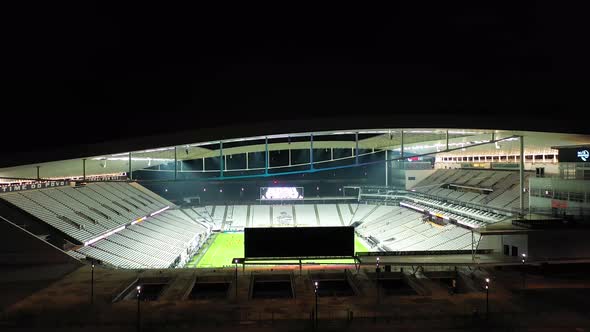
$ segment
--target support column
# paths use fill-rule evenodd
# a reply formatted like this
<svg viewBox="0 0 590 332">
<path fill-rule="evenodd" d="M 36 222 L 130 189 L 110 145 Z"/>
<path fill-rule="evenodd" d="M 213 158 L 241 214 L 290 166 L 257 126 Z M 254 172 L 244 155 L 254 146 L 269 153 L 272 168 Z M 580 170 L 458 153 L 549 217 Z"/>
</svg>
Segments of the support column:
<svg viewBox="0 0 590 332">
<path fill-rule="evenodd" d="M 83 181 L 87 180 L 86 179 L 86 158 L 83 158 L 82 161 L 82 169 Z M 38 177 L 39 179 L 39 174 L 37 175 Z"/>
<path fill-rule="evenodd" d="M 268 174 L 269 160 L 268 142 L 268 138 L 266 136 L 265 139 L 265 174 Z"/>
<path fill-rule="evenodd" d="M 220 141 L 220 153 L 219 157 L 220 161 L 220 176 L 222 179 L 224 175 L 223 171 L 224 169 L 223 156 L 223 143 L 224 142 Z"/>
<path fill-rule="evenodd" d="M 249 160 L 248 162 L 249 157 L 249 153 L 247 152 L 245 153 L 246 157 L 246 170 L 249 170 Z"/>
<path fill-rule="evenodd" d="M 386 148 L 385 153 L 385 185 L 387 188 L 388 184 L 388 168 L 389 164 L 388 159 L 388 151 Z"/>
<path fill-rule="evenodd" d="M 447 128 L 446 133 L 446 149 L 448 152 L 449 146 L 449 133 Z"/>
<path fill-rule="evenodd" d="M 129 152 L 128 164 L 129 164 L 128 170 L 129 176 L 128 175 L 129 180 L 132 180 L 133 178 L 132 161 L 132 154 L 133 153 Z"/>
<path fill-rule="evenodd" d="M 355 152 L 355 163 L 358 164 L 359 162 L 359 147 L 358 132 L 355 132 L 355 141 L 356 145 Z"/>
<path fill-rule="evenodd" d="M 331 158 L 332 162 L 334 159 L 333 152 L 333 148 L 331 148 Z"/>
<path fill-rule="evenodd" d="M 178 166 L 177 153 L 177 148 L 175 145 L 174 150 L 174 165 L 175 163 L 174 172 L 174 179 L 176 182 L 177 178 L 177 170 Z"/>
<path fill-rule="evenodd" d="M 519 167 L 520 189 L 520 207 L 521 213 L 524 213 L 524 136 L 520 136 L 520 162 Z"/>
<path fill-rule="evenodd" d="M 292 164 L 291 159 L 291 150 L 289 147 L 288 151 L 289 159 L 289 164 L 287 165 L 291 166 L 291 162 Z"/>
<path fill-rule="evenodd" d="M 313 162 L 313 134 L 310 134 L 310 169 L 312 170 L 314 169 Z"/>
<path fill-rule="evenodd" d="M 36 166 L 37 180 L 40 180 L 40 167 L 42 166 Z"/>
<path fill-rule="evenodd" d="M 473 229 L 471 229 L 471 261 L 475 262 L 475 249 L 473 245 L 475 241 L 475 238 L 473 233 Z"/>
<path fill-rule="evenodd" d="M 202 160 L 202 169 L 204 173 L 205 171 L 205 157 L 203 157 Z"/>
<path fill-rule="evenodd" d="M 403 159 L 404 157 L 404 132 L 405 131 L 401 130 L 401 158 Z M 403 162 L 403 160 L 401 161 Z"/>
</svg>

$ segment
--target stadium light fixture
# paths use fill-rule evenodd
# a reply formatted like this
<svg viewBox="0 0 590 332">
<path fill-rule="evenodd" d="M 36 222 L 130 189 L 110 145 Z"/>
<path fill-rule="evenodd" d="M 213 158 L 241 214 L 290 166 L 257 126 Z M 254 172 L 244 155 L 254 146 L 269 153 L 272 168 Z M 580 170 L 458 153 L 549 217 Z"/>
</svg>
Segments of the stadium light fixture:
<svg viewBox="0 0 590 332">
<path fill-rule="evenodd" d="M 169 189 L 165 188 L 165 192 L 168 192 L 168 190 Z"/>
<path fill-rule="evenodd" d="M 158 214 L 170 208 L 170 206 L 167 206 L 154 212 L 150 214 L 150 217 Z"/>
</svg>

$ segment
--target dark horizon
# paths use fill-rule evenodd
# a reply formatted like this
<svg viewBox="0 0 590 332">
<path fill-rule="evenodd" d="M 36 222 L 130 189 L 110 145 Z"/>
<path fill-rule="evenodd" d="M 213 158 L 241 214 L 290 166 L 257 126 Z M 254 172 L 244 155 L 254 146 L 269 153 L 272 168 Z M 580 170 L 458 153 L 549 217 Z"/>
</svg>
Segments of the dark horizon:
<svg viewBox="0 0 590 332">
<path fill-rule="evenodd" d="M 74 152 L 85 154 L 86 145 L 102 145 L 102 151 L 127 150 L 149 146 L 186 143 L 178 140 L 199 137 L 199 131 L 217 134 L 221 138 L 253 133 L 350 128 L 360 125 L 399 127 L 454 127 L 534 130 L 559 132 L 588 133 L 579 118 L 588 105 L 581 90 L 587 66 L 581 46 L 581 21 L 576 12 L 554 6 L 515 4 L 500 6 L 433 4 L 426 6 L 405 4 L 390 8 L 274 8 L 274 12 L 266 8 L 174 8 L 122 5 L 112 8 L 89 2 L 72 6 L 51 5 L 30 10 L 25 18 L 16 14 L 5 52 L 8 58 L 3 69 L 2 103 L 5 116 L 0 151 L 15 162 L 28 162 L 23 154 L 33 153 L 69 156 Z M 281 129 L 271 125 L 280 121 Z"/>
</svg>

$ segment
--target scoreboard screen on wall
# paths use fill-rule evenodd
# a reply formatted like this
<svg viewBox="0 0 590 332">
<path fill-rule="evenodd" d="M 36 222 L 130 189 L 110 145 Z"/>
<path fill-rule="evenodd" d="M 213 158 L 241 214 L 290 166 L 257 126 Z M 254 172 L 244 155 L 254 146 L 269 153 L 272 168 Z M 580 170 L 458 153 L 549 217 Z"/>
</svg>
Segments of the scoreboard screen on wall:
<svg viewBox="0 0 590 332">
<path fill-rule="evenodd" d="M 303 191 L 303 187 L 260 187 L 260 200 L 302 200 L 304 197 Z"/>
<path fill-rule="evenodd" d="M 293 257 L 343 256 L 350 257 L 354 255 L 354 244 L 355 238 L 354 227 L 346 226 L 342 227 L 286 227 L 264 228 L 244 228 L 244 250 L 246 258 Z"/>
</svg>

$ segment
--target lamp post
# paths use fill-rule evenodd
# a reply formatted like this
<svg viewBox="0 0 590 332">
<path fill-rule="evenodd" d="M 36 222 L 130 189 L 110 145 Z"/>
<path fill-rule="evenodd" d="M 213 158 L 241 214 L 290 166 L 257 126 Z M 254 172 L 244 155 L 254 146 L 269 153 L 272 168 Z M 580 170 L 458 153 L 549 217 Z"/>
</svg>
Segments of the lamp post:
<svg viewBox="0 0 590 332">
<path fill-rule="evenodd" d="M 490 279 L 488 278 L 485 279 L 486 283 L 485 287 L 486 291 L 486 319 L 488 319 L 489 315 L 489 285 Z"/>
<path fill-rule="evenodd" d="M 139 284 L 136 288 L 137 292 L 137 332 L 141 331 L 140 330 L 140 303 L 141 287 Z"/>
<path fill-rule="evenodd" d="M 91 268 L 91 288 L 90 303 L 93 304 L 93 297 L 94 279 L 94 269 L 95 267 L 94 263 L 92 263 Z"/>
<path fill-rule="evenodd" d="M 315 302 L 315 307 L 314 322 L 316 327 L 317 327 L 318 319 L 318 282 L 316 281 L 314 282 Z"/>
<path fill-rule="evenodd" d="M 523 291 L 526 287 L 526 276 L 525 265 L 527 256 L 524 252 L 522 255 L 521 263 L 522 261 L 522 285 Z"/>
<path fill-rule="evenodd" d="M 234 259 L 235 269 L 235 297 L 237 301 L 238 293 L 238 259 Z"/>
<path fill-rule="evenodd" d="M 377 285 L 377 304 L 381 303 L 380 302 L 380 283 L 379 285 L 380 279 L 380 257 L 377 257 L 376 262 L 376 267 Z"/>
</svg>

